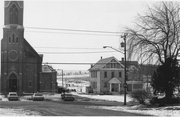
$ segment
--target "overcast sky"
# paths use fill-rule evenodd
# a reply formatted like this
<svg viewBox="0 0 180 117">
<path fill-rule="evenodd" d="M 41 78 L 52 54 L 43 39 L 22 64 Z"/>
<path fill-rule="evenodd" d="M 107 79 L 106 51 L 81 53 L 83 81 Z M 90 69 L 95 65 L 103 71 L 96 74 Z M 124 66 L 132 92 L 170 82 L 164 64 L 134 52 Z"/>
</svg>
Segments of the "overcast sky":
<svg viewBox="0 0 180 117">
<path fill-rule="evenodd" d="M 31 29 L 27 27 L 51 28 L 56 29 L 62 29 L 83 30 L 98 31 L 119 32 L 123 32 L 126 26 L 132 27 L 138 13 L 142 14 L 147 8 L 147 5 L 155 2 L 153 1 L 149 2 L 145 1 L 129 0 L 81 0 L 24 0 L 24 15 L 25 39 L 34 47 L 37 52 L 42 52 L 44 55 L 43 62 L 54 63 L 95 63 L 99 60 L 101 56 L 104 58 L 113 56 L 120 60 L 123 55 L 117 52 L 108 52 L 114 50 L 110 49 L 103 49 L 103 45 L 108 45 L 115 48 L 119 48 L 119 43 L 123 41 L 120 37 L 121 33 L 119 33 L 120 35 L 115 34 L 101 33 L 88 33 L 72 31 L 66 31 L 38 29 Z M 90 65 L 67 65 L 62 64 L 58 65 L 53 65 L 54 69 L 75 70 L 88 70 L 90 67 Z M 4 24 L 4 5 L 3 0 L 0 0 L 0 38 L 3 38 L 2 32 L 3 32 L 2 28 Z M 102 53 L 91 53 L 93 52 L 104 52 Z M 53 54 L 52 52 L 57 52 Z"/>
</svg>

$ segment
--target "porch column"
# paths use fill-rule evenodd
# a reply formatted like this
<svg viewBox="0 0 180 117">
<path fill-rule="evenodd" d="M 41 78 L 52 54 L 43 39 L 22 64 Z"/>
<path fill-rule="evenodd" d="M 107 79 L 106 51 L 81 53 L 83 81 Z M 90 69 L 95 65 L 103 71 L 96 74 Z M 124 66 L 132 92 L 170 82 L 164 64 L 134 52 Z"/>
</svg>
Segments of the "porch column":
<svg viewBox="0 0 180 117">
<path fill-rule="evenodd" d="M 112 84 L 110 82 L 110 90 L 108 91 L 113 92 L 111 91 L 112 85 L 111 87 Z"/>
<path fill-rule="evenodd" d="M 119 86 L 119 93 L 120 91 L 120 83 L 118 84 Z"/>
</svg>

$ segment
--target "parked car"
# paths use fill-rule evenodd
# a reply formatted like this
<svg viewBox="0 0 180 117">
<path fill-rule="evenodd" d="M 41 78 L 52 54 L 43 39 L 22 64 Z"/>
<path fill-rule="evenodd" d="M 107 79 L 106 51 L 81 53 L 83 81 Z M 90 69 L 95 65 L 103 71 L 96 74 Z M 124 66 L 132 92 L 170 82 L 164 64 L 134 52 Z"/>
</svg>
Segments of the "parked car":
<svg viewBox="0 0 180 117">
<path fill-rule="evenodd" d="M 65 101 L 74 101 L 75 99 L 72 94 L 68 93 L 65 93 L 61 94 L 61 99 Z"/>
<path fill-rule="evenodd" d="M 19 95 L 18 97 L 17 92 L 9 92 L 8 96 L 7 96 L 9 101 L 18 101 L 19 99 Z"/>
<path fill-rule="evenodd" d="M 32 100 L 35 101 L 43 101 L 44 99 L 44 98 L 43 94 L 39 93 L 34 93 L 32 97 Z"/>
</svg>

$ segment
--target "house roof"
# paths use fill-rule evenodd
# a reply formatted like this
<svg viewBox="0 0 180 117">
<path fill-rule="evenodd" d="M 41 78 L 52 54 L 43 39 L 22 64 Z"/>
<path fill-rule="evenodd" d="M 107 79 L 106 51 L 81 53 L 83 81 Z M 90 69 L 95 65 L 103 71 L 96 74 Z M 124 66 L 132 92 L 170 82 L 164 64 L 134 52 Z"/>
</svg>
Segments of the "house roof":
<svg viewBox="0 0 180 117">
<path fill-rule="evenodd" d="M 96 64 L 92 66 L 89 70 L 93 70 L 102 69 L 104 67 L 105 67 L 106 64 L 110 62 L 112 62 L 110 61 L 114 59 L 115 60 L 123 67 L 123 65 L 114 57 L 107 57 L 109 58 L 100 59 Z"/>
<path fill-rule="evenodd" d="M 42 72 L 47 72 L 45 73 L 49 72 L 47 73 L 52 72 L 56 72 L 55 69 L 52 68 L 52 66 L 46 65 L 42 65 Z"/>
<path fill-rule="evenodd" d="M 127 68 L 128 67 L 129 67 L 133 65 L 134 66 L 138 68 L 139 66 L 138 61 L 126 61 Z M 124 65 L 125 63 L 125 61 L 118 61 Z"/>
</svg>

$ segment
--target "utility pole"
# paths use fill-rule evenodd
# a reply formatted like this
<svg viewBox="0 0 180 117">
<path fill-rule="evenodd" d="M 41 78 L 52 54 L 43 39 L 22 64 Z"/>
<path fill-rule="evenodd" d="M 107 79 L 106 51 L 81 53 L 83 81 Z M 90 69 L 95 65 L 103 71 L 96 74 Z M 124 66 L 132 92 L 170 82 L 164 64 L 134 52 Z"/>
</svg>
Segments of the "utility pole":
<svg viewBox="0 0 180 117">
<path fill-rule="evenodd" d="M 126 105 L 126 97 L 127 91 L 126 93 L 127 89 L 127 82 L 126 84 L 127 76 L 127 70 L 126 57 L 126 41 L 127 33 L 126 33 L 120 37 L 124 39 L 124 42 L 121 43 L 121 47 L 124 47 L 124 77 L 125 75 L 124 80 L 124 85 L 123 83 L 124 87 L 124 105 Z"/>
<path fill-rule="evenodd" d="M 123 83 L 124 91 L 124 105 L 126 105 L 126 97 L 127 83 L 126 84 L 127 76 L 127 71 L 126 66 L 127 68 L 126 61 L 126 41 L 127 33 L 126 33 L 120 37 L 124 39 L 124 42 L 121 43 L 121 47 L 125 48 L 124 49 L 124 52 L 121 51 L 110 46 L 103 46 L 103 48 L 110 48 L 114 50 L 124 54 L 124 60 L 125 58 L 124 62 L 125 60 L 124 69 L 124 85 Z"/>
<path fill-rule="evenodd" d="M 62 71 L 62 87 L 64 87 L 63 80 L 63 68 Z"/>
</svg>

